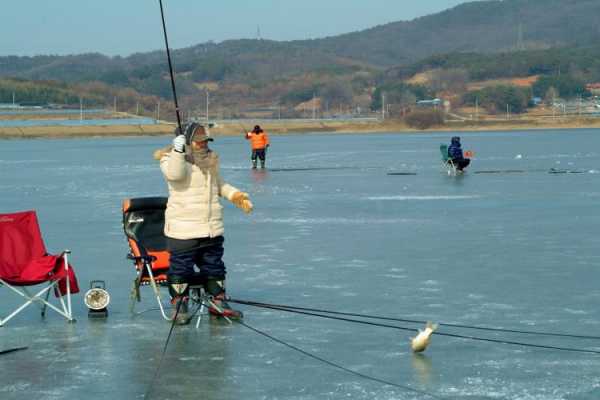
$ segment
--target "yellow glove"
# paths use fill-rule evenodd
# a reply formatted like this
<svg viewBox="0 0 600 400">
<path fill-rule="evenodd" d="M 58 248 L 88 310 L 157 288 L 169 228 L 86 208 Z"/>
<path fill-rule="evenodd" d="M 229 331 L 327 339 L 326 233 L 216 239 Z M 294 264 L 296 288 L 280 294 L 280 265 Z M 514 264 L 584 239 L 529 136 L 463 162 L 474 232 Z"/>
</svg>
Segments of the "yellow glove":
<svg viewBox="0 0 600 400">
<path fill-rule="evenodd" d="M 244 211 L 247 214 L 253 211 L 253 205 L 252 203 L 249 199 L 249 197 L 247 193 L 238 191 L 239 192 L 235 192 L 232 196 L 231 202 L 237 207 Z"/>
</svg>

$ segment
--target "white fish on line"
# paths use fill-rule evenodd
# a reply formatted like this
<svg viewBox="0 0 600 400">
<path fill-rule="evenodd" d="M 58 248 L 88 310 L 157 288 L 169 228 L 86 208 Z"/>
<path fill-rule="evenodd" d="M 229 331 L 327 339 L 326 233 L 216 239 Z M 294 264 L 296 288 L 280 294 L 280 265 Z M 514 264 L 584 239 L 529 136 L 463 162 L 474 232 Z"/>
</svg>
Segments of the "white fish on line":
<svg viewBox="0 0 600 400">
<path fill-rule="evenodd" d="M 427 322 L 426 326 L 424 330 L 419 330 L 419 333 L 413 338 L 411 338 L 411 347 L 414 352 L 423 352 L 428 346 L 430 344 L 431 336 L 436 329 L 438 328 L 438 324 L 434 324 L 431 322 Z"/>
</svg>

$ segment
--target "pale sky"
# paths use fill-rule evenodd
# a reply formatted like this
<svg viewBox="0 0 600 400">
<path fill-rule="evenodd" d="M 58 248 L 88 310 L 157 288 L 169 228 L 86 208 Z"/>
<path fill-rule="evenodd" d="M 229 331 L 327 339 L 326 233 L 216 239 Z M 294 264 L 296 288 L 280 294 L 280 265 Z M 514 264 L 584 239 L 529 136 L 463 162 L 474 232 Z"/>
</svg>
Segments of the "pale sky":
<svg viewBox="0 0 600 400">
<path fill-rule="evenodd" d="M 390 22 L 406 20 L 441 11 L 467 1 L 464 0 L 244 0 L 163 0 L 171 48 L 181 48 L 212 40 L 218 42 L 229 39 L 256 38 L 258 26 L 262 38 L 281 41 L 288 40 L 318 38 L 365 29 Z M 7 0 L 2 3 L 0 23 L 0 55 L 77 54 L 87 52 L 98 52 L 109 55 L 128 55 L 132 53 L 163 49 L 163 44 L 158 0 Z"/>
</svg>

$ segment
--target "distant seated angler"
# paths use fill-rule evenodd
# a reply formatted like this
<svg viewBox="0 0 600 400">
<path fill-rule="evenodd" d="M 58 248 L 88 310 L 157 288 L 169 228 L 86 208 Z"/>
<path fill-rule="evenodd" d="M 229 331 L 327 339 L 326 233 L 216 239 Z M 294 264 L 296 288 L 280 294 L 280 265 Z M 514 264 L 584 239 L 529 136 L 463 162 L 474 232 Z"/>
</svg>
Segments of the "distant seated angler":
<svg viewBox="0 0 600 400">
<path fill-rule="evenodd" d="M 464 157 L 462 147 L 461 149 L 460 137 L 454 136 L 456 137 L 452 137 L 450 146 L 448 148 L 448 155 L 456 167 L 457 171 L 461 171 L 465 168 L 470 164 L 470 159 Z"/>
</svg>

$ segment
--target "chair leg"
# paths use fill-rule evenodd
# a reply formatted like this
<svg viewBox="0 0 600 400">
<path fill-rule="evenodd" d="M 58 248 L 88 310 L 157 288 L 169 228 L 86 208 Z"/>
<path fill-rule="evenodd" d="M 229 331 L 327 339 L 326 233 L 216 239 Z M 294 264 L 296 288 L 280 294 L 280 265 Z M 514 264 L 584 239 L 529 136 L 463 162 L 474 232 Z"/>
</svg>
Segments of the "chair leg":
<svg viewBox="0 0 600 400">
<path fill-rule="evenodd" d="M 148 273 L 148 275 L 150 279 L 150 284 L 153 290 L 162 315 L 165 320 L 170 321 L 171 321 L 171 319 L 166 313 L 163 306 L 162 301 L 160 294 L 160 289 L 157 284 L 155 280 L 153 272 L 150 264 L 146 263 L 146 269 Z"/>
<path fill-rule="evenodd" d="M 162 303 L 162 300 L 160 294 L 160 289 L 154 280 L 154 279 L 153 275 L 151 278 L 151 286 L 153 287 L 155 294 L 156 299 L 160 309 L 162 315 L 165 320 L 170 321 L 171 321 L 171 317 L 167 316 L 166 312 Z"/>
<path fill-rule="evenodd" d="M 72 320 L 71 316 L 66 313 L 64 306 L 62 310 L 42 299 L 41 296 L 48 292 L 55 287 L 56 283 L 51 285 L 47 286 L 31 296 L 26 290 L 26 288 L 21 289 L 24 291 L 19 290 L 16 288 L 3 282 L 6 287 L 27 300 L 26 302 L 16 309 L 9 315 L 5 318 L 0 320 L 0 326 L 2 326 L 28 306 L 36 302 L 42 302 L 55 311 L 63 316 L 69 320 Z"/>
<path fill-rule="evenodd" d="M 447 172 L 448 176 L 456 176 L 457 174 L 457 168 L 455 164 L 451 161 L 447 161 L 443 163 L 443 165 Z"/>
<path fill-rule="evenodd" d="M 140 290 L 141 280 L 141 276 L 137 278 L 136 278 L 134 282 L 134 291 L 133 296 L 134 294 L 134 298 L 137 302 L 141 302 L 141 295 Z"/>
<path fill-rule="evenodd" d="M 68 318 L 69 322 L 74 322 L 72 315 L 71 291 L 69 275 L 69 271 L 68 256 L 71 252 L 71 251 L 67 249 L 63 251 L 64 269 L 65 267 L 66 275 L 65 281 L 66 279 L 67 301 L 67 307 L 66 309 L 68 314 Z M 63 307 L 64 309 L 64 303 L 62 303 Z M 62 301 L 62 296 L 61 299 Z"/>
<path fill-rule="evenodd" d="M 136 302 L 140 302 L 141 300 L 140 290 L 141 274 L 137 274 L 139 275 L 134 279 L 131 291 L 130 298 L 130 313 L 134 314 L 135 312 L 135 308 Z"/>
<path fill-rule="evenodd" d="M 130 313 L 132 313 L 133 314 L 135 310 L 135 306 L 137 301 L 136 288 L 136 280 L 134 280 L 131 291 L 130 292 L 130 302 L 129 307 Z"/>
<path fill-rule="evenodd" d="M 41 317 L 44 318 L 45 318 L 46 312 L 46 307 L 47 309 L 46 303 L 43 303 L 43 305 L 41 311 Z M 46 292 L 45 301 L 48 302 L 50 293 L 50 290 Z"/>
</svg>

